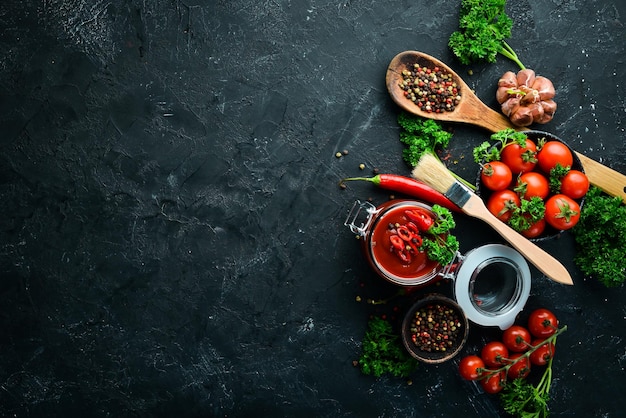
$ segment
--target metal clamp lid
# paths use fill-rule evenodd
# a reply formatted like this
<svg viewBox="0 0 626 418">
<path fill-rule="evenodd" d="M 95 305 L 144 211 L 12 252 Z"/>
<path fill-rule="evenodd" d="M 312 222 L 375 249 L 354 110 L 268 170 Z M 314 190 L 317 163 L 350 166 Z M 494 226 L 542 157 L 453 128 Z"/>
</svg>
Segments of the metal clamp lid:
<svg viewBox="0 0 626 418">
<path fill-rule="evenodd" d="M 371 202 L 361 202 L 356 199 L 344 223 L 352 232 L 364 237 L 374 217 L 372 216 L 379 211 Z M 360 216 L 367 216 L 364 222 L 361 222 L 360 226 L 357 226 L 357 221 Z M 365 213 L 361 213 L 364 209 Z"/>
</svg>

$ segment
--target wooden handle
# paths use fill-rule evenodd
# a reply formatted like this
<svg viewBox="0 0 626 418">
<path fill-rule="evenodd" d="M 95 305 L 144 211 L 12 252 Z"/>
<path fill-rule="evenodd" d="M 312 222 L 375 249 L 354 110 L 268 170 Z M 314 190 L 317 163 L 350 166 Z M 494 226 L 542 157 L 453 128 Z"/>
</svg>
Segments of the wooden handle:
<svg viewBox="0 0 626 418">
<path fill-rule="evenodd" d="M 588 157 L 578 152 L 576 152 L 583 166 L 585 172 L 590 181 L 590 183 L 598 187 L 610 195 L 620 197 L 625 204 L 626 202 L 626 176 L 608 167 L 603 165 Z"/>
<path fill-rule="evenodd" d="M 462 208 L 464 212 L 471 216 L 484 221 L 488 224 L 505 239 L 530 262 L 539 270 L 550 279 L 562 284 L 573 285 L 573 281 L 568 271 L 558 260 L 502 222 L 489 212 L 481 198 L 474 194 L 472 194 L 469 200 Z"/>
</svg>

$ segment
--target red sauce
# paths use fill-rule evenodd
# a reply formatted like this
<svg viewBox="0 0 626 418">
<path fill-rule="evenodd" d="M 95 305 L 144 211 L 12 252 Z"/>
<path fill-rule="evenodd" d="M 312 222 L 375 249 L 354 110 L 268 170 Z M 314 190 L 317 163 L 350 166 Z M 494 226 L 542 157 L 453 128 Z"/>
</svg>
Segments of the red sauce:
<svg viewBox="0 0 626 418">
<path fill-rule="evenodd" d="M 366 244 L 366 252 L 371 265 L 383 277 L 397 284 L 410 285 L 424 284 L 436 276 L 441 268 L 439 263 L 429 260 L 425 253 L 420 253 L 412 257 L 410 263 L 406 264 L 395 254 L 391 247 L 390 241 L 391 231 L 388 224 L 405 224 L 409 221 L 404 214 L 405 210 L 417 207 L 429 208 L 425 205 L 419 205 L 415 202 L 397 202 L 386 208 L 387 204 L 383 205 L 380 212 L 372 225 Z"/>
</svg>

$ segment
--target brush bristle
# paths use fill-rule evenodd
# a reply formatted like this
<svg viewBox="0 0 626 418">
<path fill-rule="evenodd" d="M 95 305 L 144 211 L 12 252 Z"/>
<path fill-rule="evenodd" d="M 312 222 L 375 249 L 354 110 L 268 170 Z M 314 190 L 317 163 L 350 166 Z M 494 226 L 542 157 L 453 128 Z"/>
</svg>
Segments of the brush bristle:
<svg viewBox="0 0 626 418">
<path fill-rule="evenodd" d="M 456 183 L 456 180 L 446 167 L 435 156 L 428 154 L 423 154 L 417 165 L 412 172 L 412 176 L 416 179 L 428 185 L 442 194 L 446 194 L 451 187 Z"/>
</svg>

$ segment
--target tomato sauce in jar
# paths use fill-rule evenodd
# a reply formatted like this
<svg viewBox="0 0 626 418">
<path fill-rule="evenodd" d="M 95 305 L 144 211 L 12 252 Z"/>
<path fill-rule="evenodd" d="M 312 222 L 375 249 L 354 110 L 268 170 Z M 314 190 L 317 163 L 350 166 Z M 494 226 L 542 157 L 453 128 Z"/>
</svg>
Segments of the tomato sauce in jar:
<svg viewBox="0 0 626 418">
<path fill-rule="evenodd" d="M 442 270 L 442 266 L 437 262 L 428 259 L 426 253 L 422 252 L 413 255 L 408 263 L 403 261 L 394 251 L 390 238 L 394 234 L 393 229 L 398 225 L 405 225 L 410 221 L 405 214 L 405 211 L 417 208 L 425 209 L 435 217 L 430 210 L 430 206 L 417 201 L 407 200 L 392 200 L 378 207 L 376 212 L 372 214 L 373 218 L 368 229 L 366 230 L 363 242 L 365 254 L 370 265 L 381 277 L 396 284 L 407 286 L 415 286 L 427 284 L 438 278 L 438 274 Z"/>
</svg>

